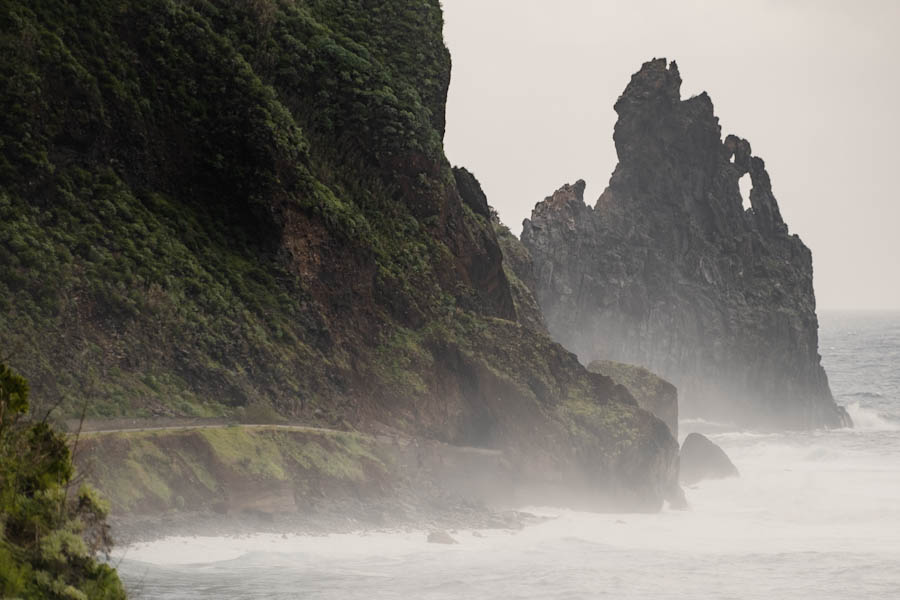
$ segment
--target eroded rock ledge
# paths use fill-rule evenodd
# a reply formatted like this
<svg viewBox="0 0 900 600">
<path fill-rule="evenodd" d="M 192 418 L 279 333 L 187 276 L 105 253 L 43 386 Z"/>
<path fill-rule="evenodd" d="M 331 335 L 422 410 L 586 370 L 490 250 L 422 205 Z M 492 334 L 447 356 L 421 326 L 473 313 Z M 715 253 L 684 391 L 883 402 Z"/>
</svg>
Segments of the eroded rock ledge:
<svg viewBox="0 0 900 600">
<path fill-rule="evenodd" d="M 584 181 L 564 186 L 534 208 L 531 219 L 524 222 L 522 241 L 533 258 L 536 290 L 550 334 L 586 363 L 599 358 L 643 365 L 674 383 L 680 391 L 682 415 L 732 420 L 743 424 L 787 428 L 836 427 L 851 424 L 846 412 L 834 402 L 819 356 L 811 253 L 796 234 L 791 236 L 779 210 L 763 160 L 753 155 L 748 141 L 730 134 L 723 140 L 710 98 L 705 93 L 682 101 L 680 94 L 681 77 L 675 62 L 654 58 L 637 72 L 614 107 L 619 116 L 614 135 L 619 162 L 606 189 L 592 208 L 584 203 Z M 748 175 L 753 184 L 745 208 L 738 181 Z"/>
</svg>

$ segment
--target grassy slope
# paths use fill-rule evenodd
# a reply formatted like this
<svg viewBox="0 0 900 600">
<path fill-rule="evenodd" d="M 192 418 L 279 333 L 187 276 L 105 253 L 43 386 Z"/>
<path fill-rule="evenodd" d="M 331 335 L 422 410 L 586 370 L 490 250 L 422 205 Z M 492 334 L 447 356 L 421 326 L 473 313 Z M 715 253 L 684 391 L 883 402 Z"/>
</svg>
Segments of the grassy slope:
<svg viewBox="0 0 900 600">
<path fill-rule="evenodd" d="M 80 441 L 79 461 L 85 474 L 108 498 L 114 513 L 157 512 L 186 507 L 194 509 L 226 507 L 228 490 L 243 488 L 271 489 L 280 483 L 296 489 L 300 498 L 306 493 L 320 493 L 329 486 L 378 487 L 378 481 L 387 476 L 387 466 L 371 438 L 354 433 L 332 432 L 305 432 L 271 429 L 248 429 L 237 426 L 219 429 L 201 429 L 167 432 L 158 431 L 85 434 Z M 316 489 L 306 489 L 314 482 Z"/>
</svg>

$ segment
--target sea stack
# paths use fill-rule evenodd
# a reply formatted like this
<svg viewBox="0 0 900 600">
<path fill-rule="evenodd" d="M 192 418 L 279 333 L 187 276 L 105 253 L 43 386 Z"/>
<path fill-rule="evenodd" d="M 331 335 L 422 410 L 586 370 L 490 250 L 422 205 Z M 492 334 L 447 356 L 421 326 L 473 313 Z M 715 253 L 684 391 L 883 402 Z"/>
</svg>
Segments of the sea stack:
<svg viewBox="0 0 900 600">
<path fill-rule="evenodd" d="M 819 354 L 811 252 L 782 219 L 763 160 L 752 154 L 749 142 L 732 134 L 723 139 L 710 97 L 705 93 L 682 101 L 680 93 L 681 78 L 676 63 L 654 58 L 636 73 L 614 106 L 618 116 L 614 137 L 619 162 L 607 187 L 593 207 L 584 204 L 584 181 L 564 186 L 534 207 L 531 218 L 524 221 L 522 240 L 533 258 L 536 291 L 550 334 L 586 363 L 600 359 L 643 365 L 673 383 L 679 389 L 680 415 L 728 420 L 741 425 L 794 429 L 850 426 L 846 411 L 835 404 Z M 748 176 L 753 185 L 748 198 L 742 198 L 738 180 Z"/>
<path fill-rule="evenodd" d="M 686 485 L 691 485 L 700 481 L 710 479 L 721 479 L 740 476 L 738 470 L 721 447 L 720 447 L 703 435 L 695 432 L 688 435 L 682 445 L 680 453 L 680 482 Z"/>
</svg>

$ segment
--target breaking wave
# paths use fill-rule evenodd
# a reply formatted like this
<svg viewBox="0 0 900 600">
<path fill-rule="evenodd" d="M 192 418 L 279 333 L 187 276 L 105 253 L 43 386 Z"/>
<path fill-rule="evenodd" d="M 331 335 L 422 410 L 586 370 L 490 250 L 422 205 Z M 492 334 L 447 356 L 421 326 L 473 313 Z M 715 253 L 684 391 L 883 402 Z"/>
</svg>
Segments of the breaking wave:
<svg viewBox="0 0 900 600">
<path fill-rule="evenodd" d="M 862 391 L 856 391 L 852 392 L 839 394 L 839 397 L 862 398 L 877 399 L 884 398 L 884 395 L 878 392 Z"/>
<path fill-rule="evenodd" d="M 862 431 L 900 431 L 900 422 L 885 415 L 873 409 L 861 406 L 859 402 L 854 402 L 845 407 L 854 424 L 854 429 Z"/>
</svg>

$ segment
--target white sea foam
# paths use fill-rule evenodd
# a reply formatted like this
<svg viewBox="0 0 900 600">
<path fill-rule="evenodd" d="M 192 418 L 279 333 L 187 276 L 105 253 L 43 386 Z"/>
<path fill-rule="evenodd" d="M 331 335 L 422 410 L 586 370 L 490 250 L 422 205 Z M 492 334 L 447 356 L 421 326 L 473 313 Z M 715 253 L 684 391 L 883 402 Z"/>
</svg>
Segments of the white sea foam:
<svg viewBox="0 0 900 600">
<path fill-rule="evenodd" d="M 863 407 L 859 402 L 854 402 L 845 407 L 852 420 L 854 425 L 854 429 L 861 431 L 900 431 L 900 422 L 888 418 L 875 409 Z"/>
<path fill-rule="evenodd" d="M 680 427 L 707 427 L 719 429 L 730 429 L 734 428 L 734 424 L 732 423 L 721 422 L 702 418 L 689 418 L 685 419 L 682 419 L 678 422 Z"/>
</svg>

